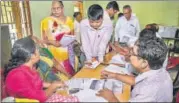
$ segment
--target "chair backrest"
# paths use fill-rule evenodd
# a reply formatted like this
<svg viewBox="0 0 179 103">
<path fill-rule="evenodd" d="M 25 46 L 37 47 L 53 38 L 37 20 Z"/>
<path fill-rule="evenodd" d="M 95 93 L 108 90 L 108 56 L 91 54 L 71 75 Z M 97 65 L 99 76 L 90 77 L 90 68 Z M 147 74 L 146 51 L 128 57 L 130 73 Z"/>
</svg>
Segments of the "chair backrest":
<svg viewBox="0 0 179 103">
<path fill-rule="evenodd" d="M 168 61 L 167 70 L 175 68 L 178 64 L 179 66 L 179 57 L 169 57 Z"/>
<path fill-rule="evenodd" d="M 179 86 L 179 69 L 177 72 L 177 75 L 174 81 L 173 82 L 173 86 L 176 87 L 174 86 Z"/>
<path fill-rule="evenodd" d="M 178 103 L 179 101 L 179 92 L 178 90 L 176 97 L 176 103 Z"/>
<path fill-rule="evenodd" d="M 174 51 L 175 53 L 179 53 L 179 40 L 176 40 L 174 42 Z M 175 38 L 178 38 L 179 39 L 179 29 L 177 29 L 175 36 Z"/>
</svg>

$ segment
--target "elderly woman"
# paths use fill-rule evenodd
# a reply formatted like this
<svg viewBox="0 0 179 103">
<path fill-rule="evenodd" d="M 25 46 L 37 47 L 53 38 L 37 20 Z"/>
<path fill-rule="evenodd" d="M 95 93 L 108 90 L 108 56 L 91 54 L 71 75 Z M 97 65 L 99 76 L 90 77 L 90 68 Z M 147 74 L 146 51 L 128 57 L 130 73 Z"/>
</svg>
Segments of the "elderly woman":
<svg viewBox="0 0 179 103">
<path fill-rule="evenodd" d="M 56 60 L 57 60 L 62 63 L 66 71 L 70 76 L 70 77 L 74 75 L 75 73 L 75 68 L 77 68 L 77 60 L 74 55 L 72 46 L 70 47 L 61 47 L 61 46 L 57 40 L 57 39 L 56 35 L 61 33 L 62 34 L 73 35 L 74 33 L 73 20 L 69 17 L 64 15 L 64 6 L 62 1 L 54 1 L 52 2 L 51 15 L 48 17 L 47 17 L 41 21 L 41 35 L 43 40 L 48 44 L 48 48 L 52 53 Z M 67 77 L 63 75 L 64 76 L 60 75 L 62 76 L 61 79 L 65 79 Z"/>
</svg>

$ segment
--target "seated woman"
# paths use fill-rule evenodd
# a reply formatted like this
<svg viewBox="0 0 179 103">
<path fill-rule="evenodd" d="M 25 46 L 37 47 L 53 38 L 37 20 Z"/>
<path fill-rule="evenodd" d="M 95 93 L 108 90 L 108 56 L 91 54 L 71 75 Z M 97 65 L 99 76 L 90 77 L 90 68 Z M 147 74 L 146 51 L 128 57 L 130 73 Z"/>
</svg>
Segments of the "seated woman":
<svg viewBox="0 0 179 103">
<path fill-rule="evenodd" d="M 14 43 L 11 53 L 11 58 L 8 63 L 5 67 L 4 75 L 5 77 L 5 82 L 7 93 L 11 96 L 18 98 L 26 98 L 39 100 L 41 102 L 46 102 L 44 101 L 50 102 L 51 100 L 55 102 L 65 102 L 63 101 L 70 102 L 75 102 L 79 100 L 75 97 L 65 97 L 58 94 L 54 94 L 57 88 L 64 88 L 65 86 L 65 84 L 61 81 L 55 81 L 51 83 L 43 82 L 40 77 L 37 71 L 35 66 L 36 64 L 39 60 L 40 59 L 39 52 L 34 42 L 30 37 L 26 37 L 18 40 Z M 55 97 L 56 98 L 55 100 L 51 99 Z M 43 88 L 46 88 L 44 91 Z"/>
<path fill-rule="evenodd" d="M 65 68 L 68 73 L 72 76 L 74 75 L 75 71 L 74 67 L 75 68 L 77 68 L 77 61 L 75 57 L 73 52 L 72 47 L 65 48 L 63 47 L 58 47 L 60 46 L 59 42 L 56 42 L 56 34 L 61 33 L 63 31 L 62 35 L 65 34 L 63 33 L 72 35 L 74 34 L 73 25 L 74 27 L 72 19 L 69 17 L 64 15 L 64 6 L 62 1 L 53 1 L 52 4 L 52 10 L 51 8 L 52 13 L 51 16 L 47 17 L 41 21 L 41 33 L 43 40 L 44 40 L 48 43 L 46 44 L 51 44 L 47 46 L 49 47 L 48 48 L 52 53 L 57 61 L 63 62 Z"/>
</svg>

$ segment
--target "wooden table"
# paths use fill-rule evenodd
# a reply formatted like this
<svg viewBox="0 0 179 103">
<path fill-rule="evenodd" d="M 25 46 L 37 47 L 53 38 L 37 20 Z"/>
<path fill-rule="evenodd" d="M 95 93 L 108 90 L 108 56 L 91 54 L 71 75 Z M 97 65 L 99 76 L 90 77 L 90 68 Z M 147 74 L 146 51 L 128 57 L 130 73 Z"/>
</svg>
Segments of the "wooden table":
<svg viewBox="0 0 179 103">
<path fill-rule="evenodd" d="M 103 68 L 105 68 L 105 66 L 101 65 L 100 65 L 95 69 L 85 68 L 85 67 L 80 70 L 73 78 L 95 78 L 100 79 L 100 75 Z M 130 94 L 131 86 L 124 84 L 123 87 L 122 95 L 121 93 L 119 94 L 115 94 L 116 96 L 120 101 L 121 102 L 127 102 L 129 100 L 130 96 Z M 110 62 L 108 61 L 111 60 L 112 56 L 116 54 L 114 53 L 110 53 L 106 55 L 105 58 L 106 62 Z"/>
</svg>

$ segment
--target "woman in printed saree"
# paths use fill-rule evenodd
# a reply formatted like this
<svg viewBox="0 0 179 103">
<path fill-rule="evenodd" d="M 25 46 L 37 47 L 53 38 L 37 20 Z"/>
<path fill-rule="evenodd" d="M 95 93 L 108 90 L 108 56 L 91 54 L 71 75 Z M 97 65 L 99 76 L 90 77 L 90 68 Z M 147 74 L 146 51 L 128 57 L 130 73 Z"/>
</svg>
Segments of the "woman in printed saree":
<svg viewBox="0 0 179 103">
<path fill-rule="evenodd" d="M 62 47 L 59 45 L 59 41 L 62 37 L 64 35 L 72 35 L 74 34 L 73 21 L 70 17 L 64 15 L 64 6 L 62 1 L 53 1 L 52 4 L 51 13 L 52 11 L 51 16 L 47 17 L 41 21 L 41 35 L 43 40 L 48 44 L 48 48 L 52 53 L 56 60 L 60 61 L 58 62 L 63 62 L 63 65 L 66 70 L 66 72 L 72 76 L 73 76 L 75 72 L 77 67 L 78 61 L 73 52 L 73 45 L 69 45 L 66 47 Z M 64 76 L 60 78 L 63 79 Z"/>
<path fill-rule="evenodd" d="M 49 48 L 45 48 L 44 42 L 35 36 L 31 35 L 30 36 L 34 41 L 35 42 L 37 47 L 38 47 L 40 55 L 40 60 L 37 64 L 37 69 L 40 75 L 42 80 L 44 81 L 51 82 L 56 80 L 60 80 L 62 78 L 59 76 L 62 72 L 64 75 L 65 76 L 70 77 L 70 76 L 65 70 L 61 63 L 56 60 L 53 55 L 48 49 Z M 64 77 L 63 80 L 65 80 Z"/>
</svg>

